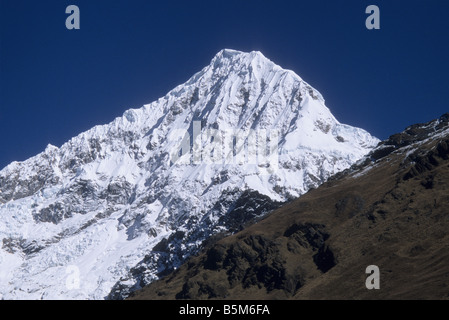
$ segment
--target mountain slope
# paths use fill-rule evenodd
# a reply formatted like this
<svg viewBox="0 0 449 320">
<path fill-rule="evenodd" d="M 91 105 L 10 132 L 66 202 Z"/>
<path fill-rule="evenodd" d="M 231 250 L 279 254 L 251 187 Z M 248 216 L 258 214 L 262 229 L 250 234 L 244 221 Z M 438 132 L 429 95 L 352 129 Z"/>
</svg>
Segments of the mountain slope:
<svg viewBox="0 0 449 320">
<path fill-rule="evenodd" d="M 201 254 L 190 259 L 180 268 L 166 277 L 133 294 L 133 299 L 357 299 L 449 299 L 449 215 L 446 207 L 449 202 L 449 113 L 437 120 L 408 127 L 404 132 L 392 136 L 383 142 L 362 161 L 294 201 L 269 214 L 266 218 L 242 231 L 219 241 Z M 380 290 L 369 290 L 364 286 L 367 275 L 364 270 L 370 265 L 377 265 L 380 270 Z"/>
<path fill-rule="evenodd" d="M 321 95 L 292 71 L 284 70 L 257 52 L 245 53 L 227 49 L 219 52 L 205 68 L 158 100 L 139 109 L 131 109 L 109 124 L 97 126 L 73 138 L 59 148 L 49 145 L 44 152 L 23 162 L 15 162 L 0 171 L 0 237 L 2 244 L 0 251 L 0 293 L 6 299 L 86 299 L 121 298 L 176 268 L 188 257 L 198 251 L 204 241 L 214 234 L 239 231 L 248 221 L 259 218 L 271 210 L 317 186 L 337 172 L 347 168 L 373 148 L 379 141 L 364 130 L 339 123 L 325 105 Z M 74 276 L 79 287 L 67 284 Z"/>
</svg>

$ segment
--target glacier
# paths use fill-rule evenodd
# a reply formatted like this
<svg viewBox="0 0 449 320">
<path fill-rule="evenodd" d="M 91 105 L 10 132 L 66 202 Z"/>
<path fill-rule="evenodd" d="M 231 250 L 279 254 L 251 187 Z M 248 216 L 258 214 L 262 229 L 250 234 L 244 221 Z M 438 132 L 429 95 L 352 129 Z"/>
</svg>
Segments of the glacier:
<svg viewBox="0 0 449 320">
<path fill-rule="evenodd" d="M 257 51 L 247 52 L 225 49 L 215 55 L 209 65 L 156 101 L 137 109 L 130 109 L 109 124 L 96 126 L 58 147 L 50 145 L 41 153 L 25 161 L 11 163 L 0 172 L 0 299 L 119 299 L 175 269 L 191 255 L 197 253 L 210 236 L 238 231 L 247 222 L 316 187 L 336 173 L 348 168 L 378 145 L 379 140 L 362 129 L 340 123 L 326 106 L 323 96 L 294 72 L 282 68 Z M 248 152 L 252 145 L 249 132 L 275 133 L 264 141 L 276 146 L 276 163 L 235 161 L 236 154 Z M 222 132 L 236 132 L 242 135 L 240 149 L 236 150 L 235 141 L 220 144 Z M 210 152 L 222 155 L 214 161 L 202 161 Z M 194 147 L 201 149 L 199 161 L 195 161 Z"/>
</svg>

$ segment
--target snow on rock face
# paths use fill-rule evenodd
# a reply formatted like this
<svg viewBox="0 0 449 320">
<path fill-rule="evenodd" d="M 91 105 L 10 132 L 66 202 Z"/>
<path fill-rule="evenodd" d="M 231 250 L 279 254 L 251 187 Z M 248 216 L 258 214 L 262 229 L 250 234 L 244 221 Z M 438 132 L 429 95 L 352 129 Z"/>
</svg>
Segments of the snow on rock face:
<svg viewBox="0 0 449 320">
<path fill-rule="evenodd" d="M 322 95 L 291 71 L 282 69 L 258 52 L 247 53 L 226 49 L 219 52 L 208 66 L 158 100 L 139 109 L 131 109 L 109 124 L 95 127 L 73 138 L 59 148 L 50 145 L 40 154 L 23 162 L 14 162 L 0 172 L 0 296 L 6 299 L 88 299 L 121 298 L 178 266 L 191 254 L 195 253 L 207 238 L 219 232 L 236 231 L 246 216 L 253 218 L 264 214 L 284 201 L 299 196 L 312 187 L 316 187 L 333 174 L 347 168 L 375 147 L 379 141 L 364 130 L 339 123 L 325 105 Z"/>
</svg>

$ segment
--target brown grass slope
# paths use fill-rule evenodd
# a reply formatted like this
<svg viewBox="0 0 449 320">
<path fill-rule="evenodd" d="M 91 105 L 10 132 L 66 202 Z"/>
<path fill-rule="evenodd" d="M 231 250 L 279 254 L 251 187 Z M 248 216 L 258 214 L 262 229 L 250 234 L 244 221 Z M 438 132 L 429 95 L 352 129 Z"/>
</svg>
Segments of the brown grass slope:
<svg viewBox="0 0 449 320">
<path fill-rule="evenodd" d="M 449 152 L 448 115 L 436 122 L 428 124 L 425 130 L 419 125 L 409 127 L 406 132 L 393 136 L 372 154 L 372 161 L 351 169 L 296 200 L 269 214 L 266 218 L 236 234 L 220 240 L 194 257 L 173 273 L 133 294 L 132 299 L 384 299 L 449 299 Z M 366 276 L 365 270 L 368 265 L 377 265 L 380 269 L 380 290 L 368 290 L 365 285 Z"/>
</svg>

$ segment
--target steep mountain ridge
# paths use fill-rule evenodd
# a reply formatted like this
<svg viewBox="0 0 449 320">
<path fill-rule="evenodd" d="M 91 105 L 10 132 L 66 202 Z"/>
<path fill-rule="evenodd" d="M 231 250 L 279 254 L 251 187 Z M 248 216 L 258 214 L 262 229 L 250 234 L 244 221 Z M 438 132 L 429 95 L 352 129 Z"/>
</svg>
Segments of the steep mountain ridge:
<svg viewBox="0 0 449 320">
<path fill-rule="evenodd" d="M 449 216 L 447 210 L 449 199 L 449 113 L 436 120 L 411 126 L 401 133 L 391 136 L 351 168 L 337 174 L 324 184 L 267 215 L 264 219 L 240 232 L 221 240 L 200 254 L 191 258 L 179 269 L 133 294 L 132 299 L 354 299 L 449 299 Z M 376 265 L 380 270 L 380 290 L 368 290 L 365 285 L 366 267 Z"/>
<path fill-rule="evenodd" d="M 130 109 L 109 124 L 97 126 L 73 138 L 59 148 L 49 145 L 44 152 L 23 162 L 15 162 L 0 171 L 0 238 L 3 244 L 0 250 L 0 293 L 6 299 L 86 299 L 121 298 L 179 266 L 188 257 L 198 251 L 202 243 L 212 235 L 240 230 L 247 221 L 262 216 L 269 211 L 317 186 L 337 172 L 347 168 L 373 148 L 379 141 L 364 130 L 339 123 L 324 104 L 322 95 L 293 72 L 281 68 L 257 52 L 247 53 L 226 49 L 219 52 L 205 68 L 158 100 L 139 109 Z M 74 269 L 81 285 L 75 290 L 65 282 Z"/>
</svg>

